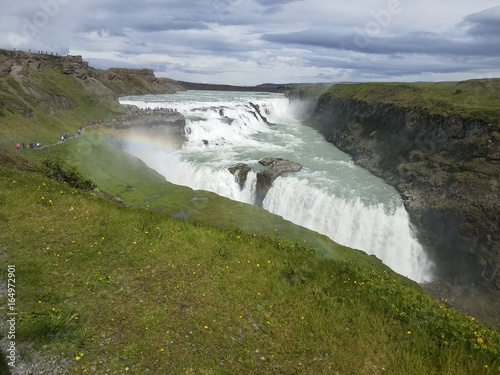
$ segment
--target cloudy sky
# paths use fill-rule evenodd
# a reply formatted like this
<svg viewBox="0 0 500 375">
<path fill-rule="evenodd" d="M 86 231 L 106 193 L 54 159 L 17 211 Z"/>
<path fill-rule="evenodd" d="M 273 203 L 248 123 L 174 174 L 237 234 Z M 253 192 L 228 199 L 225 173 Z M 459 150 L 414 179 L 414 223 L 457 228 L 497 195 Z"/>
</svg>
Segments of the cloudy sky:
<svg viewBox="0 0 500 375">
<path fill-rule="evenodd" d="M 363 81 L 422 81 L 455 80 L 483 77 L 500 77 L 500 7 L 497 0 L 230 0 L 2 0 L 0 6 L 0 48 L 78 54 L 96 68 L 125 67 L 154 69 L 157 76 L 196 82 L 250 85 L 263 83 Z"/>
</svg>

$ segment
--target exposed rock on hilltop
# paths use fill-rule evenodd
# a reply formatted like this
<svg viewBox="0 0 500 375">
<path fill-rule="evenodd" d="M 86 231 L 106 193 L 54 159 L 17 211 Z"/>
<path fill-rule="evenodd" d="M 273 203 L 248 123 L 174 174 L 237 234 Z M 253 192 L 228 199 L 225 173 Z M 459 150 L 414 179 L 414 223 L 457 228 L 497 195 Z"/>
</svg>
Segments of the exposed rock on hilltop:
<svg viewBox="0 0 500 375">
<path fill-rule="evenodd" d="M 113 82 L 125 93 L 134 95 L 155 94 L 174 93 L 178 91 L 184 91 L 184 88 L 178 82 L 168 78 L 156 78 L 152 69 L 133 69 L 111 68 L 101 72 L 102 77 Z"/>
</svg>

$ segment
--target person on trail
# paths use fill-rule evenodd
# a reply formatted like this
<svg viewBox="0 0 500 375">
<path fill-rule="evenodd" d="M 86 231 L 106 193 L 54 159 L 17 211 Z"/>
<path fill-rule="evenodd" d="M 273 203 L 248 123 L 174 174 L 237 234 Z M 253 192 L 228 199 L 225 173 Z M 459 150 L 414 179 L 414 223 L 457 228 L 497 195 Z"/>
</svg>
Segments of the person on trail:
<svg viewBox="0 0 500 375">
<path fill-rule="evenodd" d="M 16 149 L 18 150 L 22 147 L 21 146 L 18 142 L 16 145 Z"/>
</svg>

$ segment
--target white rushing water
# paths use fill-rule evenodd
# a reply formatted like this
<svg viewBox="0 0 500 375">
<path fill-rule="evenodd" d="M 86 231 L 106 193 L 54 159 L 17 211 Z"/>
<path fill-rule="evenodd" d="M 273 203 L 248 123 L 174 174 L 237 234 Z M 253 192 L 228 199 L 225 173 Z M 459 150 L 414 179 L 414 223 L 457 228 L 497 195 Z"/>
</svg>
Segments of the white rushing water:
<svg viewBox="0 0 500 375">
<path fill-rule="evenodd" d="M 175 108 L 186 117 L 186 141 L 181 150 L 174 150 L 131 142 L 126 145 L 127 151 L 143 160 L 146 164 L 160 173 L 170 182 L 201 190 L 209 190 L 232 199 L 253 204 L 255 199 L 256 172 L 250 172 L 242 189 L 233 175 L 228 171 L 228 167 L 237 163 L 245 163 L 257 171 L 265 168 L 257 162 L 265 157 L 278 157 L 299 163 L 304 167 L 300 172 L 290 173 L 277 178 L 263 201 L 264 208 L 293 222 L 326 235 L 338 243 L 374 254 L 394 270 L 420 283 L 431 280 L 432 267 L 420 244 L 414 238 L 402 200 L 395 189 L 352 162 L 350 157 L 327 142 L 314 130 L 298 121 L 294 109 L 285 97 L 279 94 L 197 91 L 189 91 L 170 95 L 143 96 L 121 98 L 120 103 L 135 105 L 140 108 Z M 252 104 L 259 105 L 260 111 L 272 125 L 267 124 L 257 113 Z"/>
</svg>

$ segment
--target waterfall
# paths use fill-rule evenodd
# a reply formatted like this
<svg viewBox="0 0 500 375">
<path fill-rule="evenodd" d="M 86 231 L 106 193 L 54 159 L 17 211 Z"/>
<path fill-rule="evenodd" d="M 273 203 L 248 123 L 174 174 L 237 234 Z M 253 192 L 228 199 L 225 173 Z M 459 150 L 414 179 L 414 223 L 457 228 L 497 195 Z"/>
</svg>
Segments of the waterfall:
<svg viewBox="0 0 500 375">
<path fill-rule="evenodd" d="M 317 133 L 297 120 L 286 98 L 277 94 L 269 94 L 193 91 L 171 95 L 123 98 L 121 104 L 133 104 L 143 108 L 158 106 L 176 108 L 186 117 L 186 141 L 182 149 L 174 152 L 131 142 L 126 145 L 126 150 L 144 161 L 147 165 L 156 170 L 172 183 L 188 186 L 194 189 L 211 191 L 234 200 L 255 204 L 256 173 L 264 168 L 257 162 L 264 157 L 279 157 L 299 163 L 304 167 L 300 172 L 289 173 L 277 178 L 263 201 L 263 208 L 293 222 L 326 235 L 338 243 L 374 254 L 394 270 L 419 282 L 429 281 L 432 274 L 432 267 L 421 246 L 414 237 L 402 200 L 395 190 L 378 178 L 352 163 L 350 157 L 329 144 Z M 242 186 L 228 168 L 237 163 L 243 163 L 252 168 Z"/>
<path fill-rule="evenodd" d="M 293 177 L 279 178 L 274 183 L 263 203 L 264 208 L 293 222 L 321 233 L 344 245 L 363 250 L 380 258 L 390 267 L 400 273 L 414 280 L 422 281 L 427 280 L 430 270 L 425 254 L 421 246 L 414 237 L 409 225 L 409 219 L 407 213 L 402 205 L 389 208 L 380 203 L 367 205 L 359 198 L 354 198 L 349 200 L 336 197 L 331 195 L 323 189 L 312 186 L 305 180 Z"/>
</svg>

